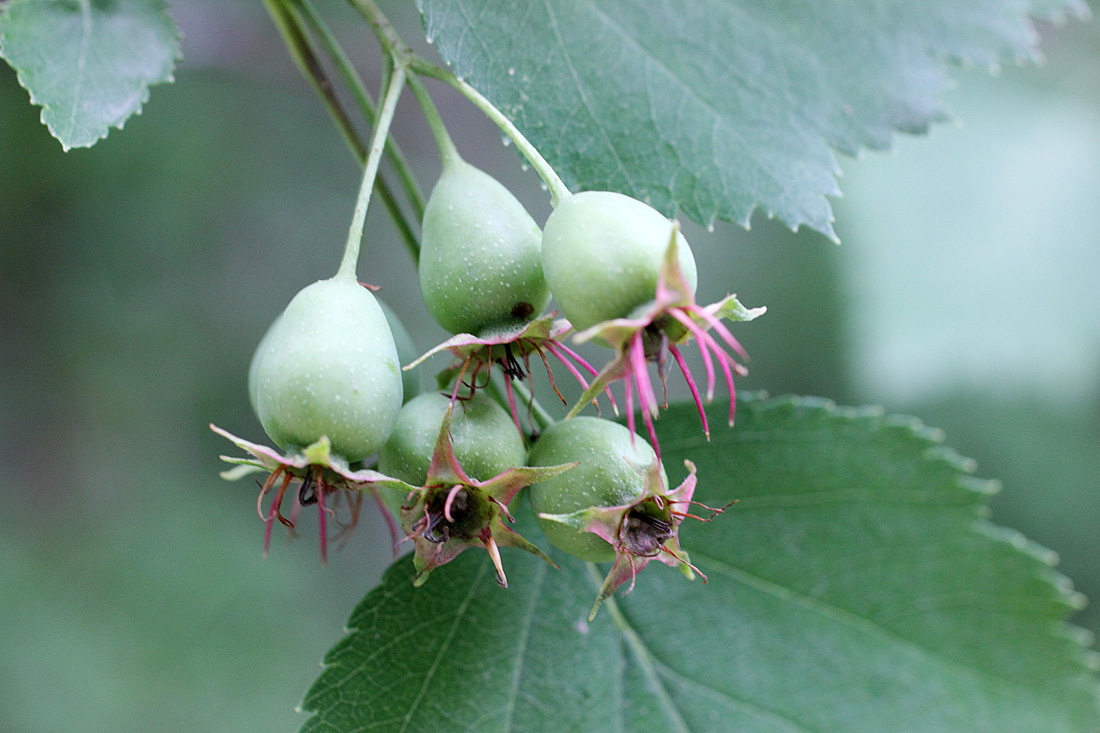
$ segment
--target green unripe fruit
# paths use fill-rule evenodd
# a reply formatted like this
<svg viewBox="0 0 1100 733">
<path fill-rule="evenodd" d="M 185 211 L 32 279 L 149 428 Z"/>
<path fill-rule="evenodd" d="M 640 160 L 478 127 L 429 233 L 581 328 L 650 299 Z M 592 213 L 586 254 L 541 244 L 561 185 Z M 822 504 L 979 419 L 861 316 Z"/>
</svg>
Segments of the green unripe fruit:
<svg viewBox="0 0 1100 733">
<path fill-rule="evenodd" d="M 258 382 L 257 378 L 261 361 L 261 357 L 265 352 L 273 333 L 275 333 L 282 316 L 280 313 L 268 328 L 254 352 L 250 364 L 247 384 L 250 402 L 254 414 L 259 415 L 257 387 Z"/>
<path fill-rule="evenodd" d="M 284 450 L 297 450 L 327 436 L 335 453 L 354 463 L 378 451 L 390 434 L 402 402 L 401 374 L 395 345 L 386 317 L 372 294 L 350 277 L 339 276 L 311 284 L 297 293 L 263 338 L 250 368 L 250 392 L 257 415 L 269 437 Z"/>
<path fill-rule="evenodd" d="M 456 460 L 470 478 L 485 481 L 510 468 L 524 465 L 525 451 L 523 441 L 508 412 L 483 392 L 477 392 L 469 399 L 455 402 L 451 421 L 451 437 Z M 393 431 L 380 453 L 378 469 L 387 475 L 417 486 L 424 484 L 443 420 L 451 401 L 449 397 L 434 392 L 421 395 L 406 404 L 401 410 Z"/>
<path fill-rule="evenodd" d="M 536 514 L 567 514 L 594 507 L 610 507 L 634 504 L 645 495 L 647 473 L 657 457 L 647 442 L 636 436 L 620 424 L 594 417 L 579 417 L 554 424 L 541 435 L 528 455 L 528 465 L 535 467 L 577 462 L 577 466 L 551 479 L 533 484 L 527 489 Z M 540 528 L 555 546 L 581 559 L 594 562 L 614 560 L 616 553 L 613 546 L 594 534 L 539 517 Z M 662 482 L 667 486 L 667 477 L 661 469 Z"/>
<path fill-rule="evenodd" d="M 542 260 L 545 277 L 562 313 L 576 329 L 583 330 L 603 321 L 627 316 L 636 308 L 654 299 L 659 271 L 670 243 L 673 227 L 672 222 L 647 204 L 619 193 L 599 191 L 577 193 L 561 202 L 546 221 L 542 245 Z M 696 263 L 686 239 L 677 231 L 677 251 L 680 268 L 693 293 L 697 283 Z"/>
<path fill-rule="evenodd" d="M 416 348 L 410 334 L 394 311 L 380 297 L 376 299 L 386 317 L 395 344 L 400 365 L 404 366 L 416 360 L 421 354 Z M 421 379 L 421 371 L 419 366 L 407 371 L 402 370 L 403 400 L 407 403 L 422 392 Z"/>
<path fill-rule="evenodd" d="M 512 325 L 523 322 L 540 313 L 549 303 L 550 295 L 543 274 L 540 256 L 541 230 L 519 201 L 493 177 L 456 157 L 448 159 L 427 203 L 423 219 L 419 271 L 421 290 L 429 312 L 440 325 L 452 333 L 479 333 L 488 328 Z"/>
<path fill-rule="evenodd" d="M 385 315 L 397 352 L 400 365 L 409 364 L 421 354 L 416 348 L 409 333 L 395 312 L 380 298 L 375 299 Z M 269 338 L 276 328 L 281 318 L 280 314 L 268 329 L 254 353 L 250 366 L 248 378 L 248 389 L 252 410 L 258 415 L 256 388 L 256 378 L 260 361 L 259 357 L 264 351 Z M 403 402 L 407 402 L 422 392 L 420 367 L 406 371 L 402 371 Z"/>
</svg>

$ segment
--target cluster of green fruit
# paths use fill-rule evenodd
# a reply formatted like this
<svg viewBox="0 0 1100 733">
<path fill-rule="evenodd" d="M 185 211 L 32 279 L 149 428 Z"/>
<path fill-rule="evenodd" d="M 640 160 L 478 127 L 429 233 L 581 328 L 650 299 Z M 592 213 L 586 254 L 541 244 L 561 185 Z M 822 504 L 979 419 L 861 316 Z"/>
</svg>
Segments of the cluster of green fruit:
<svg viewBox="0 0 1100 733">
<path fill-rule="evenodd" d="M 614 561 L 596 606 L 653 558 L 693 573 L 676 535 L 692 501 L 696 470 L 676 489 L 669 489 L 652 422 L 660 407 L 648 371 L 654 362 L 663 383 L 667 353 L 682 369 L 709 435 L 699 392 L 678 348 L 690 339 L 697 341 L 708 376 L 708 399 L 713 395 L 716 360 L 730 388 L 730 421 L 733 416 L 733 374 L 744 371 L 721 344 L 743 353 L 720 319 L 742 320 L 756 316 L 730 297 L 706 308 L 695 304 L 696 264 L 677 225 L 643 202 L 614 192 L 583 192 L 559 201 L 542 231 L 517 199 L 496 179 L 450 154 L 424 212 L 419 268 L 421 291 L 430 314 L 455 337 L 430 352 L 449 350 L 459 359 L 440 380 L 449 393 L 418 394 L 419 381 L 402 380 L 400 339 L 410 346 L 405 331 L 368 289 L 344 272 L 300 291 L 262 339 L 249 373 L 251 403 L 267 434 L 285 455 L 230 437 L 253 455 L 242 468 L 271 471 L 260 497 L 278 487 L 274 503 L 262 516 L 270 529 L 276 518 L 291 527 L 301 505 L 317 502 L 324 520 L 326 495 L 346 496 L 355 518 L 364 492 L 372 492 L 387 515 L 399 517 L 402 533 L 416 544 L 417 582 L 469 546 L 485 547 L 493 558 L 501 585 L 507 584 L 497 548 L 510 545 L 547 557 L 535 546 L 508 528 L 509 504 L 524 486 L 545 536 L 559 549 L 588 561 Z M 582 384 L 584 394 L 564 419 L 524 430 L 516 406 L 512 382 L 525 377 L 531 354 L 556 356 Z M 627 427 L 603 418 L 575 416 L 617 380 L 624 380 Z M 576 328 L 575 340 L 591 339 L 614 350 L 611 360 L 598 372 L 563 343 L 565 336 Z M 635 393 L 653 445 L 633 433 Z M 279 510 L 285 492 L 296 479 L 300 483 L 289 520 Z M 553 297 L 564 319 L 542 315 Z M 499 390 L 483 389 L 495 379 L 503 381 L 507 400 Z"/>
</svg>

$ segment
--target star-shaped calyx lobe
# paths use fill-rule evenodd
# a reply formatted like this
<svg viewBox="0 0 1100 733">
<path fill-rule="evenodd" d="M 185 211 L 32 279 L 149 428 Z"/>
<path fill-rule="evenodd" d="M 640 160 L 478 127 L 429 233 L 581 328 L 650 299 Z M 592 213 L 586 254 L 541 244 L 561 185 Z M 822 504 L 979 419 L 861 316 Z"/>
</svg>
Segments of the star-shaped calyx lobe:
<svg viewBox="0 0 1100 733">
<path fill-rule="evenodd" d="M 725 378 L 730 397 L 729 424 L 733 425 L 736 401 L 733 375 L 747 375 L 747 370 L 729 351 L 747 360 L 747 354 L 722 321 L 750 321 L 764 313 L 766 308 L 744 308 L 733 294 L 707 306 L 699 306 L 680 266 L 676 242 L 679 225 L 675 221 L 670 239 L 659 273 L 654 299 L 638 307 L 627 317 L 607 320 L 577 334 L 573 339 L 578 343 L 594 339 L 605 343 L 615 350 L 615 356 L 588 386 L 566 418 L 575 415 L 612 383 L 621 379 L 625 381 L 625 405 L 628 427 L 635 432 L 634 399 L 636 393 L 651 443 L 659 458 L 660 450 L 653 423 L 662 404 L 667 408 L 667 389 L 664 398 L 659 404 L 649 373 L 648 363 L 654 362 L 663 388 L 666 382 L 667 354 L 671 354 L 684 377 L 698 409 L 708 441 L 710 431 L 699 390 L 680 349 L 691 339 L 696 341 L 707 377 L 706 402 L 713 400 L 715 381 L 714 361 L 718 364 Z"/>
<path fill-rule="evenodd" d="M 512 380 L 530 378 L 532 357 L 537 356 L 543 363 L 552 388 L 564 404 L 565 400 L 557 389 L 548 355 L 556 358 L 581 385 L 583 390 L 589 388 L 589 379 L 598 375 L 597 369 L 562 341 L 573 329 L 566 319 L 555 319 L 552 313 L 524 323 L 497 328 L 486 329 L 477 335 L 466 333 L 456 335 L 436 346 L 402 369 L 408 370 L 414 368 L 434 354 L 449 350 L 456 358 L 454 364 L 439 374 L 440 389 L 445 388 L 453 379 L 452 402 L 458 398 L 462 387 L 466 388 L 468 395 L 487 385 L 495 366 L 501 371 L 511 414 L 518 430 L 523 434 Z M 614 409 L 615 405 L 611 392 L 606 391 Z M 588 379 L 581 371 L 588 372 Z"/>
<path fill-rule="evenodd" d="M 500 557 L 499 547 L 515 547 L 530 552 L 556 567 L 555 563 L 536 546 L 505 525 L 503 520 L 515 522 L 507 507 L 521 488 L 551 478 L 573 467 L 576 463 L 545 467 L 512 467 L 484 482 L 468 476 L 455 458 L 450 433 L 453 405 L 448 410 L 442 424 L 430 464 L 425 485 L 409 495 L 401 511 L 402 528 L 415 544 L 414 564 L 418 571 L 413 584 L 421 585 L 433 570 L 449 562 L 468 547 L 482 547 L 487 550 L 494 565 L 498 584 L 507 588 L 507 580 Z"/>
<path fill-rule="evenodd" d="M 558 522 L 577 530 L 595 534 L 615 548 L 615 560 L 599 591 L 588 620 L 594 619 L 601 604 L 629 579 L 630 585 L 626 592 L 633 590 L 636 576 L 652 559 L 673 567 L 679 567 L 690 580 L 697 572 L 706 583 L 706 576 L 695 567 L 679 543 L 679 527 L 686 517 L 709 521 L 725 509 L 708 507 L 692 500 L 697 481 L 695 465 L 690 461 L 684 461 L 689 473 L 683 482 L 671 492 L 666 489 L 659 461 L 655 460 L 646 472 L 645 490 L 638 499 L 628 504 L 608 507 L 593 507 L 566 514 L 539 514 L 540 519 Z M 688 511 L 694 505 L 711 512 L 710 517 L 701 517 Z"/>
<path fill-rule="evenodd" d="M 300 451 L 283 453 L 272 448 L 244 440 L 212 424 L 210 428 L 246 452 L 250 457 L 221 456 L 222 460 L 235 466 L 221 473 L 223 479 L 234 480 L 258 473 L 268 473 L 257 499 L 257 511 L 265 524 L 263 551 L 265 558 L 269 549 L 273 526 L 276 520 L 293 530 L 302 507 L 316 504 L 318 508 L 321 561 L 327 560 L 327 519 L 335 519 L 340 526 L 334 538 L 348 538 L 357 524 L 365 493 L 371 493 L 389 526 L 393 542 L 397 543 L 397 526 L 380 495 L 380 491 L 398 491 L 403 497 L 416 488 L 370 469 L 353 470 L 344 458 L 332 452 L 331 443 L 325 436 Z M 287 491 L 296 481 L 298 486 L 292 491 L 293 503 L 289 518 L 280 511 Z M 347 520 L 338 518 L 336 512 L 342 502 L 347 507 Z M 263 507 L 264 497 L 274 489 L 275 495 L 266 512 Z"/>
</svg>

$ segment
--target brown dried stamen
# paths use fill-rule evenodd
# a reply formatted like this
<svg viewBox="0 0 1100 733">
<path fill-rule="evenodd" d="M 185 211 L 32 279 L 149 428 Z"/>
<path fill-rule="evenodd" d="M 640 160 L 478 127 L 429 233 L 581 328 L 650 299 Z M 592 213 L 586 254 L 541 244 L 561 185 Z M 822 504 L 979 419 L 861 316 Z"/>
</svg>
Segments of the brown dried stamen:
<svg viewBox="0 0 1100 733">
<path fill-rule="evenodd" d="M 666 541 L 673 537 L 675 531 L 672 523 L 636 507 L 627 513 L 620 527 L 619 538 L 623 548 L 631 555 L 641 557 L 652 557 L 657 555 Z"/>
<path fill-rule="evenodd" d="M 452 536 L 456 519 L 460 520 L 468 508 L 470 500 L 469 492 L 464 487 L 456 486 L 444 495 L 438 496 L 426 509 L 426 523 L 423 530 L 422 535 L 427 541 L 439 544 L 447 541 Z"/>
</svg>

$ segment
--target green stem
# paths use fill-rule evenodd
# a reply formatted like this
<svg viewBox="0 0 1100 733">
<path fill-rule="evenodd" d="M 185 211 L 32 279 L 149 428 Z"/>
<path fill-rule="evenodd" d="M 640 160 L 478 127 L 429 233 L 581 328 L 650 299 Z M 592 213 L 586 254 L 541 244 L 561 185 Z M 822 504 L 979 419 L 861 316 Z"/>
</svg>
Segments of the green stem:
<svg viewBox="0 0 1100 733">
<path fill-rule="evenodd" d="M 392 25 L 373 0 L 348 0 L 351 4 L 370 24 L 379 42 L 385 50 L 394 55 L 403 59 L 407 62 L 414 58 L 414 54 L 399 36 Z"/>
<path fill-rule="evenodd" d="M 431 63 L 413 54 L 401 39 L 373 0 L 350 0 L 353 6 L 370 22 L 381 45 L 396 57 L 404 59 L 411 71 L 443 81 L 458 90 L 472 102 L 509 137 L 546 184 L 551 195 L 551 206 L 556 206 L 571 195 L 568 189 L 554 170 L 538 151 L 505 115 L 468 83 L 457 78 L 454 74 Z"/>
<path fill-rule="evenodd" d="M 555 207 L 571 195 L 568 189 L 549 163 L 505 115 L 473 87 L 450 72 L 426 61 L 418 57 L 409 59 L 410 69 L 416 73 L 443 81 L 461 92 L 506 134 L 514 143 L 545 183 L 551 195 L 551 205 Z"/>
<path fill-rule="evenodd" d="M 461 161 L 461 157 L 458 153 L 442 119 L 439 114 L 438 110 L 423 84 L 415 74 L 410 74 L 408 81 L 409 85 L 414 94 L 432 131 L 436 141 L 442 164 L 444 168 L 457 161 Z"/>
<path fill-rule="evenodd" d="M 547 412 L 533 395 L 527 386 L 518 380 L 513 380 L 513 387 L 521 401 L 530 408 L 535 421 L 542 430 L 546 430 L 557 421 Z"/>
<path fill-rule="evenodd" d="M 289 52 L 304 76 L 320 97 L 349 146 L 356 155 L 362 157 L 366 155 L 365 147 L 359 139 L 350 120 L 336 96 L 333 86 L 315 53 L 309 38 L 301 26 L 300 17 L 281 0 L 265 0 L 265 5 L 282 36 Z"/>
<path fill-rule="evenodd" d="M 362 166 L 367 156 L 366 147 L 339 100 L 334 88 L 314 50 L 309 37 L 303 29 L 301 18 L 297 10 L 286 5 L 284 0 L 265 0 L 265 4 L 292 57 L 305 77 L 322 101 L 352 153 Z M 376 184 L 379 194 L 414 262 L 418 260 L 419 246 L 417 236 L 385 180 L 378 177 Z"/>
<path fill-rule="evenodd" d="M 397 63 L 391 74 L 387 75 L 383 85 L 384 92 L 382 105 L 377 118 L 363 177 L 343 257 L 338 272 L 338 276 L 355 277 L 356 268 L 364 229 L 367 211 L 378 170 L 398 101 L 405 84 L 406 70 L 403 62 Z"/>
<path fill-rule="evenodd" d="M 291 0 L 299 5 L 306 21 L 323 46 L 350 91 L 364 118 L 373 126 L 376 121 L 377 113 L 375 104 L 362 80 L 339 43 L 315 8 L 311 0 Z M 412 208 L 417 221 L 422 220 L 426 201 L 407 160 L 400 146 L 392 138 L 387 145 L 386 153 L 397 174 Z"/>
</svg>

